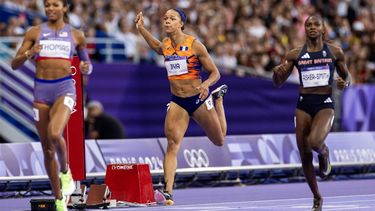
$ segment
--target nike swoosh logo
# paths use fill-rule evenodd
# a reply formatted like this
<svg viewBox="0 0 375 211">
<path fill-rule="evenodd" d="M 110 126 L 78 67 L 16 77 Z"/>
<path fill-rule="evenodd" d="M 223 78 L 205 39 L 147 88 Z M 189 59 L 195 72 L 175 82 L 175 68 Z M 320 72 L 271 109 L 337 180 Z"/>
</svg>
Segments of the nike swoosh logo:
<svg viewBox="0 0 375 211">
<path fill-rule="evenodd" d="M 46 36 L 48 36 L 52 33 L 43 33 L 44 38 Z"/>
</svg>

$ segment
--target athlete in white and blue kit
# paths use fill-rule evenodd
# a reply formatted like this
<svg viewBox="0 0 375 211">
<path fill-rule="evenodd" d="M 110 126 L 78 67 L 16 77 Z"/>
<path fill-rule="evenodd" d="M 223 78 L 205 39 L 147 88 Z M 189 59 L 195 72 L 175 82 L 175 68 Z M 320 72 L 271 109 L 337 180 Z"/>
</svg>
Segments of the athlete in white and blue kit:
<svg viewBox="0 0 375 211">
<path fill-rule="evenodd" d="M 318 211 L 322 210 L 323 200 L 318 188 L 313 162 L 313 151 L 318 152 L 320 175 L 323 179 L 328 176 L 331 170 L 329 159 L 329 150 L 325 143 L 325 139 L 331 129 L 334 118 L 334 103 L 332 97 L 332 87 L 334 72 L 336 70 L 338 74 L 337 81 L 337 87 L 342 90 L 350 84 L 350 75 L 346 63 L 345 56 L 341 48 L 324 40 L 325 27 L 322 18 L 318 16 L 311 16 L 306 19 L 305 23 L 306 43 L 301 47 L 294 49 L 287 53 L 285 61 L 273 69 L 273 80 L 275 85 L 279 87 L 283 84 L 292 72 L 294 67 L 298 68 L 300 82 L 299 95 L 295 116 L 296 137 L 301 159 L 303 171 L 310 188 L 314 196 L 312 211 Z"/>
</svg>

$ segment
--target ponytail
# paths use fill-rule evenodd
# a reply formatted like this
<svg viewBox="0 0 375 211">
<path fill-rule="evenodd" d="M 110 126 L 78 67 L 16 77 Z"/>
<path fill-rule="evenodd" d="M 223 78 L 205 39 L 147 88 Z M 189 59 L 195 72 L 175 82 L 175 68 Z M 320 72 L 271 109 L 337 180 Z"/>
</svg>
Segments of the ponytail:
<svg viewBox="0 0 375 211">
<path fill-rule="evenodd" d="M 64 12 L 63 19 L 64 22 L 68 24 L 70 21 L 68 14 L 68 12 Z"/>
<path fill-rule="evenodd" d="M 70 21 L 68 13 L 69 11 L 70 5 L 68 1 L 69 0 L 60 0 L 64 3 L 63 4 L 65 8 L 66 6 L 67 10 L 68 11 L 64 12 L 63 17 L 63 21 L 68 24 Z"/>
<path fill-rule="evenodd" d="M 330 41 L 327 28 L 324 20 L 322 18 L 323 29 L 322 38 L 323 42 L 328 42 Z"/>
</svg>

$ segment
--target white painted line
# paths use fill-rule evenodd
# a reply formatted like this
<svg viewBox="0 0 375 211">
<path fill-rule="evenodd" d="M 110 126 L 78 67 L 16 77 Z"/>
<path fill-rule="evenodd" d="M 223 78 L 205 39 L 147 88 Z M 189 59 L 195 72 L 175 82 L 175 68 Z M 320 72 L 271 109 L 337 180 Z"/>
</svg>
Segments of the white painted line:
<svg viewBox="0 0 375 211">
<path fill-rule="evenodd" d="M 338 210 L 338 211 L 345 210 L 354 210 L 354 208 L 336 208 L 332 209 L 328 208 L 329 209 L 324 208 L 325 211 L 329 211 Z M 366 206 L 368 207 L 355 207 L 355 210 L 362 209 L 366 209 L 373 208 L 375 207 L 370 207 Z"/>
<path fill-rule="evenodd" d="M 313 203 L 302 203 L 299 201 L 309 200 L 313 200 L 310 198 L 299 198 L 297 199 L 282 199 L 268 200 L 248 201 L 230 202 L 208 203 L 189 205 L 177 205 L 173 206 L 173 209 L 184 210 L 214 211 L 228 210 L 247 209 L 271 209 L 278 208 L 287 209 L 285 208 L 294 209 L 310 209 Z M 345 200 L 343 206 L 341 201 L 332 201 L 324 203 L 324 210 L 330 211 L 341 210 L 353 210 L 375 208 L 375 198 L 375 194 L 363 194 L 361 195 L 351 195 L 339 196 L 325 197 L 325 199 L 336 199 L 364 197 L 373 197 L 374 200 L 370 200 L 366 199 L 362 200 L 361 199 L 355 200 Z M 283 204 L 277 205 L 264 205 L 273 202 L 283 202 Z M 368 202 L 374 202 L 374 206 L 368 205 Z M 293 203 L 287 203 L 292 201 L 296 201 Z"/>
<path fill-rule="evenodd" d="M 252 203 L 267 202 L 280 202 L 291 201 L 308 200 L 312 200 L 312 198 L 294 198 L 292 199 L 278 199 L 266 200 L 248 201 L 229 202 L 208 203 L 198 204 L 194 204 L 196 205 L 203 206 L 216 204 L 214 205 L 236 204 Z M 324 197 L 324 199 L 335 199 L 344 198 L 361 197 L 374 197 L 374 200 L 370 200 L 375 202 L 375 194 L 363 194 L 361 195 L 354 195 L 336 196 Z M 194 206 L 192 205 L 183 205 L 186 206 Z"/>
</svg>

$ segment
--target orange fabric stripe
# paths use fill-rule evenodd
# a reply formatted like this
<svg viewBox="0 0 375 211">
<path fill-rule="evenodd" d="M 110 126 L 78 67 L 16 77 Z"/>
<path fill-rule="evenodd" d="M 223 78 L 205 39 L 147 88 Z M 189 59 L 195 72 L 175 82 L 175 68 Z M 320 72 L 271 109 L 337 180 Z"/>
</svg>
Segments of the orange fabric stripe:
<svg viewBox="0 0 375 211">
<path fill-rule="evenodd" d="M 201 64 L 197 56 L 193 54 L 192 45 L 195 39 L 196 38 L 192 36 L 188 36 L 186 40 L 174 47 L 172 46 L 172 42 L 170 38 L 167 38 L 163 40 L 163 53 L 164 57 L 167 56 L 177 55 L 180 56 L 185 56 L 188 58 L 187 61 L 188 73 L 182 75 L 170 76 L 168 78 L 169 80 L 190 79 L 199 79 L 200 77 Z M 187 47 L 187 50 L 183 50 L 179 49 L 182 47 Z"/>
</svg>

